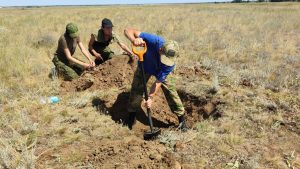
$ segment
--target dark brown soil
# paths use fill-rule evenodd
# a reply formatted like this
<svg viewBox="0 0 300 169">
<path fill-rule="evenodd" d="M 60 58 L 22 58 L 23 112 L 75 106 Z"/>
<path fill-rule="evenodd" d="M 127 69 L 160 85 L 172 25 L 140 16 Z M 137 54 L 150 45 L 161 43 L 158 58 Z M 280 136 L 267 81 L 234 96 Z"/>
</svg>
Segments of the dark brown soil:
<svg viewBox="0 0 300 169">
<path fill-rule="evenodd" d="M 96 142 L 97 146 L 93 153 L 89 153 L 86 159 L 86 163 L 95 165 L 101 168 L 158 168 L 162 166 L 166 168 L 180 168 L 180 164 L 172 158 L 172 154 L 166 152 L 164 146 L 155 141 L 145 142 L 142 137 L 144 132 L 149 130 L 148 123 L 148 119 L 145 109 L 141 104 L 141 108 L 137 115 L 137 123 L 133 126 L 134 136 L 121 140 L 117 140 L 113 141 L 109 140 L 100 140 Z M 136 63 L 132 64 L 128 64 L 129 58 L 125 55 L 115 57 L 96 68 L 94 71 L 87 72 L 78 79 L 71 82 L 63 82 L 61 86 L 62 92 L 66 92 L 88 90 L 107 90 L 113 87 L 118 88 L 118 92 L 114 92 L 110 95 L 103 98 L 98 97 L 93 99 L 92 104 L 99 112 L 109 115 L 117 123 L 122 124 L 129 114 L 126 110 L 128 102 L 129 94 L 128 90 L 131 84 L 134 72 L 136 68 Z M 195 127 L 196 123 L 210 117 L 218 118 L 222 115 L 216 106 L 222 103 L 218 99 L 214 99 L 210 94 L 203 96 L 196 96 L 183 90 L 177 90 L 180 96 L 186 110 L 187 125 L 191 128 Z M 176 115 L 171 112 L 164 95 L 161 90 L 154 99 L 153 107 L 151 108 L 154 126 L 163 130 L 176 130 L 178 125 L 178 120 Z M 180 68 L 176 70 L 176 74 L 186 78 L 193 78 L 201 74 L 208 78 L 209 74 L 198 67 Z"/>
<path fill-rule="evenodd" d="M 79 78 L 70 82 L 71 81 L 66 81 L 61 84 L 61 91 L 64 92 L 76 91 L 91 90 L 106 90 L 115 87 L 122 89 L 126 87 L 126 85 L 130 85 L 132 80 L 133 75 L 136 68 L 136 63 L 128 64 L 130 58 L 126 55 L 118 55 L 95 68 L 93 71 L 88 71 L 86 72 Z"/>
<path fill-rule="evenodd" d="M 95 149 L 91 153 L 87 155 L 85 160 L 85 164 L 92 164 L 93 166 L 97 166 L 97 168 L 117 168 L 121 169 L 126 168 L 150 168 L 148 169 L 157 168 L 174 168 L 177 162 L 170 154 L 163 145 L 159 144 L 160 143 L 144 141 L 134 136 L 129 136 L 131 137 L 126 137 L 122 140 L 102 140 L 96 144 Z"/>
<path fill-rule="evenodd" d="M 136 63 L 128 64 L 129 60 L 129 57 L 125 55 L 115 56 L 115 57 L 101 65 L 95 68 L 95 70 L 87 72 L 78 79 L 71 82 L 63 82 L 61 86 L 63 92 L 90 90 L 106 90 L 115 87 L 119 89 L 117 93 L 104 98 L 96 98 L 93 100 L 93 104 L 100 112 L 109 113 L 114 121 L 118 123 L 123 123 L 128 116 L 126 109 L 128 102 L 129 93 L 126 89 L 130 87 L 135 69 L 136 69 Z M 222 114 L 215 109 L 219 102 L 208 97 L 204 96 L 196 96 L 180 89 L 179 94 L 185 106 L 188 126 L 192 128 L 194 124 L 211 116 L 218 117 Z M 172 113 L 162 92 L 160 91 L 157 98 L 155 97 L 153 106 L 151 110 L 153 115 L 154 126 L 161 128 L 175 128 L 178 124 L 178 120 L 175 114 Z M 191 78 L 194 76 L 201 75 L 208 76 L 209 74 L 198 66 L 192 67 L 181 67 L 176 70 L 176 74 L 177 74 L 185 78 Z M 139 134 L 148 129 L 148 120 L 144 109 L 143 107 L 137 115 L 137 122 L 133 129 L 135 131 Z"/>
</svg>

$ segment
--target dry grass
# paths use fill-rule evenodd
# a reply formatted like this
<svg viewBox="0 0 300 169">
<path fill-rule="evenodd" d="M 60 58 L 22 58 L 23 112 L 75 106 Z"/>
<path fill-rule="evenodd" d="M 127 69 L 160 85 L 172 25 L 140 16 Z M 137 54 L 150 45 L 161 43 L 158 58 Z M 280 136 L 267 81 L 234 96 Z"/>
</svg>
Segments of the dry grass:
<svg viewBox="0 0 300 169">
<path fill-rule="evenodd" d="M 129 44 L 122 34 L 124 27 L 131 27 L 161 35 L 169 39 L 175 39 L 180 43 L 181 51 L 180 66 L 190 66 L 199 64 L 213 75 L 211 82 L 202 81 L 198 83 L 211 85 L 218 90 L 221 98 L 228 101 L 223 118 L 217 121 L 210 120 L 199 123 L 196 130 L 186 135 L 175 132 L 166 133 L 159 140 L 173 151 L 177 141 L 187 145 L 179 151 L 174 152 L 186 168 L 202 168 L 206 166 L 213 168 L 234 168 L 238 165 L 247 168 L 296 168 L 300 166 L 299 153 L 299 135 L 284 129 L 280 124 L 288 112 L 299 112 L 300 108 L 300 3 L 283 3 L 277 4 L 264 3 L 260 4 L 212 4 L 163 6 L 66 7 L 11 9 L 0 9 L 0 131 L 0 167 L 15 168 L 43 168 L 34 164 L 41 159 L 54 149 L 62 149 L 66 146 L 84 142 L 91 137 L 100 138 L 119 138 L 123 132 L 128 133 L 127 128 L 122 128 L 105 115 L 101 115 L 90 105 L 93 97 L 103 97 L 113 91 L 73 93 L 60 96 L 61 102 L 55 105 L 43 105 L 39 102 L 41 97 L 59 94 L 59 81 L 49 79 L 48 74 L 53 66 L 51 60 L 56 48 L 58 38 L 63 32 L 68 21 L 78 23 L 83 44 L 87 45 L 91 33 L 96 32 L 102 18 L 106 17 L 111 18 L 115 26 L 115 31 L 125 43 Z M 83 157 L 70 150 L 58 155 L 53 150 L 49 165 L 74 167 L 74 163 L 82 161 Z M 186 87 L 199 92 L 200 85 L 196 83 Z M 239 86 L 246 81 L 251 87 Z M 77 49 L 76 57 L 82 57 Z M 195 136 L 192 141 L 185 137 Z M 112 47 L 120 52 L 117 46 Z"/>
</svg>

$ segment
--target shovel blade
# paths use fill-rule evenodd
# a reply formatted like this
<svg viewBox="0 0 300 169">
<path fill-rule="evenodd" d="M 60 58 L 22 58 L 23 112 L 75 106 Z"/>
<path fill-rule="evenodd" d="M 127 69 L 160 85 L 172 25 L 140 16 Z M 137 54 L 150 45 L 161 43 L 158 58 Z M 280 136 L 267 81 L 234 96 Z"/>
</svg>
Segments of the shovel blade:
<svg viewBox="0 0 300 169">
<path fill-rule="evenodd" d="M 153 129 L 152 133 L 151 131 L 147 132 L 144 133 L 144 140 L 153 140 L 157 138 L 159 134 L 160 135 L 161 134 L 161 130 L 159 129 Z"/>
</svg>

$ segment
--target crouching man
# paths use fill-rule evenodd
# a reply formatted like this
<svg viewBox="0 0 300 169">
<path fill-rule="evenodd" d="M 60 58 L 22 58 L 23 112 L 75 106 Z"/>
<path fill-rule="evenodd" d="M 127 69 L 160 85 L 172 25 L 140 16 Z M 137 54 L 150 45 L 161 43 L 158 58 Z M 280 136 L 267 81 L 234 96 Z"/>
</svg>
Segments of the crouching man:
<svg viewBox="0 0 300 169">
<path fill-rule="evenodd" d="M 70 81 L 77 78 L 82 74 L 84 70 L 93 68 L 95 65 L 94 61 L 91 59 L 87 51 L 81 41 L 80 41 L 78 28 L 74 23 L 70 23 L 66 25 L 66 30 L 64 34 L 60 36 L 58 43 L 58 46 L 56 52 L 52 61 L 54 64 L 57 70 L 59 75 L 63 76 L 64 80 L 69 81 Z M 75 52 L 77 45 L 78 45 L 80 49 L 83 54 L 89 61 L 89 63 L 86 63 L 77 59 L 72 56 Z"/>
</svg>

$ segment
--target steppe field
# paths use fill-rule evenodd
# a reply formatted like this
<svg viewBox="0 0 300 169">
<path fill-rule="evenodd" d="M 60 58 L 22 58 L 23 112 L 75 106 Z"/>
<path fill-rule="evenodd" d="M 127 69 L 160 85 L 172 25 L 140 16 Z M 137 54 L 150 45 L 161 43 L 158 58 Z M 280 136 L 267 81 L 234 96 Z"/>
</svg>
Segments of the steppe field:
<svg viewBox="0 0 300 169">
<path fill-rule="evenodd" d="M 108 168 L 128 169 L 135 168 L 150 169 L 154 168 L 193 169 L 300 169 L 300 3 L 266 3 L 216 4 L 203 4 L 152 5 L 126 6 L 76 6 L 54 7 L 0 8 L 0 169 L 31 168 Z M 180 46 L 180 57 L 177 62 L 175 74 L 177 89 L 185 107 L 189 131 L 184 133 L 177 129 L 177 118 L 171 113 L 161 92 L 154 98 L 153 117 L 155 126 L 162 129 L 162 133 L 156 140 L 144 141 L 142 137 L 144 131 L 149 129 L 144 111 L 139 112 L 136 125 L 131 131 L 121 123 L 127 117 L 126 109 L 132 78 L 137 63 L 129 65 L 127 56 L 116 56 L 73 82 L 64 82 L 58 78 L 49 78 L 49 74 L 54 66 L 51 61 L 60 35 L 64 33 L 66 24 L 72 21 L 78 25 L 82 42 L 87 49 L 91 33 L 97 33 L 101 20 L 106 17 L 110 18 L 114 25 L 114 31 L 124 43 L 130 46 L 130 42 L 124 36 L 124 28 L 128 27 L 156 34 L 168 39 L 176 40 Z M 61 100 L 57 103 L 45 103 L 44 98 L 56 96 Z M 111 47 L 118 55 L 123 53 L 115 43 Z M 74 57 L 84 59 L 78 47 Z M 91 80 L 86 87 L 86 75 Z"/>
</svg>

